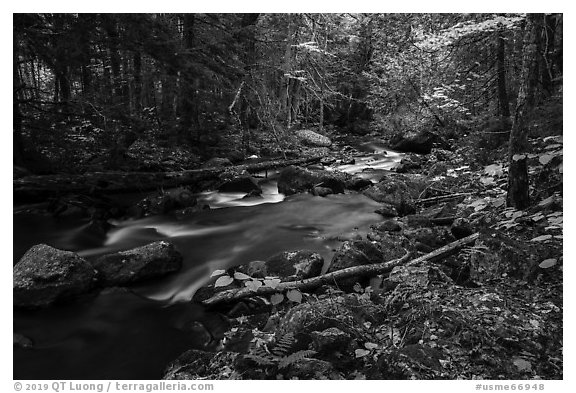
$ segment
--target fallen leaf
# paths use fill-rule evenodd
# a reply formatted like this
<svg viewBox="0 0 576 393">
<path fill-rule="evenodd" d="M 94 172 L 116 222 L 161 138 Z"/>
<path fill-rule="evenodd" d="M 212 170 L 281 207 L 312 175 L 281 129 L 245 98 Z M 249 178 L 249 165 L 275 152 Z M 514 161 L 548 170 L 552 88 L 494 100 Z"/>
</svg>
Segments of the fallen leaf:
<svg viewBox="0 0 576 393">
<path fill-rule="evenodd" d="M 273 288 L 275 288 L 280 284 L 281 280 L 276 278 L 271 278 L 273 279 L 265 279 L 264 281 L 264 285 Z"/>
<path fill-rule="evenodd" d="M 530 240 L 533 242 L 538 242 L 548 240 L 552 238 L 552 235 L 543 235 L 536 237 Z"/>
<path fill-rule="evenodd" d="M 261 281 L 257 280 L 251 280 L 245 282 L 245 286 L 252 291 L 256 292 L 258 289 L 259 288 L 263 285 Z"/>
<path fill-rule="evenodd" d="M 227 286 L 231 284 L 234 281 L 233 278 L 227 275 L 223 276 L 222 276 L 217 279 L 214 285 L 215 288 L 220 287 Z"/>
<path fill-rule="evenodd" d="M 284 299 L 284 295 L 279 293 L 276 293 L 271 296 L 270 300 L 272 304 L 273 305 L 281 304 Z"/>
<path fill-rule="evenodd" d="M 513 361 L 513 363 L 517 368 L 519 371 L 526 372 L 530 372 L 532 371 L 532 367 L 531 363 L 523 359 L 518 358 Z"/>
<path fill-rule="evenodd" d="M 515 154 L 514 156 L 513 154 L 512 160 L 514 161 L 518 161 L 526 158 L 527 156 L 524 154 Z"/>
<path fill-rule="evenodd" d="M 378 348 L 378 344 L 370 342 L 366 342 L 364 345 L 366 349 L 370 350 Z"/>
<path fill-rule="evenodd" d="M 239 272 L 235 272 L 234 275 L 234 279 L 241 280 L 246 280 L 251 279 L 253 278 L 243 273 Z"/>
<path fill-rule="evenodd" d="M 225 270 L 219 269 L 220 270 L 216 270 L 213 272 L 212 273 L 210 277 L 221 276 L 219 275 L 225 274 L 226 271 Z"/>
<path fill-rule="evenodd" d="M 300 303 L 301 303 L 302 299 L 302 294 L 299 290 L 293 289 L 295 290 L 289 290 L 286 295 L 289 300 L 293 302 Z"/>
<path fill-rule="evenodd" d="M 546 269 L 556 265 L 558 259 L 552 258 L 542 261 L 539 265 L 539 267 L 543 269 Z"/>
<path fill-rule="evenodd" d="M 370 351 L 365 349 L 357 349 L 356 348 L 355 353 L 356 358 L 360 358 L 366 356 L 370 354 Z"/>
</svg>

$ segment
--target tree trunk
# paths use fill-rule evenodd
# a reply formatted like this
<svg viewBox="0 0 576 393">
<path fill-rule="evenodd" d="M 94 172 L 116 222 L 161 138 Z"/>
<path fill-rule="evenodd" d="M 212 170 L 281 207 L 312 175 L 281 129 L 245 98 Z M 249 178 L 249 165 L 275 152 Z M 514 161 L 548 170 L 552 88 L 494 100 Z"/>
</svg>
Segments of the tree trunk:
<svg viewBox="0 0 576 393">
<path fill-rule="evenodd" d="M 92 16 L 88 14 L 78 14 L 78 22 L 80 25 L 80 35 L 79 39 L 80 43 L 81 59 L 81 64 L 80 69 L 81 77 L 82 93 L 86 98 L 90 96 L 92 92 L 92 74 L 90 68 L 92 55 L 91 51 L 90 36 L 89 28 L 92 27 L 91 23 Z"/>
<path fill-rule="evenodd" d="M 178 110 L 180 119 L 179 130 L 179 135 L 183 138 L 191 141 L 194 128 L 198 128 L 194 121 L 194 114 L 198 111 L 195 107 L 196 103 L 195 78 L 192 66 L 192 51 L 194 44 L 194 34 L 195 14 L 184 14 L 183 19 L 183 48 L 184 54 L 183 69 L 181 72 L 181 78 L 179 100 L 179 106 Z"/>
<path fill-rule="evenodd" d="M 508 118 L 510 115 L 509 102 L 506 85 L 506 75 L 505 52 L 505 40 L 504 35 L 502 30 L 498 31 L 497 44 L 497 77 L 499 105 L 500 111 L 500 116 Z"/>
<path fill-rule="evenodd" d="M 542 76 L 542 87 L 548 94 L 552 94 L 554 90 L 555 65 L 553 60 L 555 49 L 556 18 L 554 14 L 549 14 L 544 16 L 544 27 L 543 31 L 544 35 L 543 40 L 544 45 L 543 50 L 544 67 L 541 68 Z"/>
<path fill-rule="evenodd" d="M 20 101 L 19 94 L 22 88 L 22 83 L 18 72 L 19 64 L 19 47 L 17 39 L 15 37 L 13 45 L 13 164 L 19 166 L 24 166 L 24 151 L 22 137 L 22 116 L 19 104 Z"/>
<path fill-rule="evenodd" d="M 142 62 L 141 53 L 139 50 L 135 52 L 133 58 L 133 105 L 135 114 L 138 116 L 141 114 L 142 104 Z"/>
<path fill-rule="evenodd" d="M 259 15 L 258 13 L 252 14 L 248 13 L 243 15 L 241 23 L 241 30 L 240 39 L 244 54 L 242 58 L 244 65 L 244 80 L 252 80 L 252 69 L 253 65 L 256 61 L 255 30 L 254 26 L 257 22 Z M 247 153 L 250 147 L 250 129 L 253 122 L 251 118 L 251 89 L 245 89 L 241 92 L 240 107 L 240 112 L 239 116 L 241 125 L 243 151 Z"/>
<path fill-rule="evenodd" d="M 507 205 L 520 210 L 527 208 L 530 202 L 529 195 L 529 183 L 527 167 L 527 159 L 525 155 L 527 148 L 527 118 L 534 103 L 534 94 L 536 74 L 537 50 L 537 42 L 538 28 L 536 22 L 537 15 L 528 13 L 524 36 L 524 45 L 522 53 L 522 61 L 521 76 L 516 108 L 509 143 L 509 163 Z"/>
<path fill-rule="evenodd" d="M 123 95 L 121 75 L 121 57 L 118 49 L 119 39 L 117 24 L 114 14 L 110 14 L 105 19 L 105 27 L 109 40 L 108 39 L 110 55 L 110 64 L 112 75 L 112 95 L 116 98 L 115 103 L 121 103 L 121 99 Z"/>
</svg>

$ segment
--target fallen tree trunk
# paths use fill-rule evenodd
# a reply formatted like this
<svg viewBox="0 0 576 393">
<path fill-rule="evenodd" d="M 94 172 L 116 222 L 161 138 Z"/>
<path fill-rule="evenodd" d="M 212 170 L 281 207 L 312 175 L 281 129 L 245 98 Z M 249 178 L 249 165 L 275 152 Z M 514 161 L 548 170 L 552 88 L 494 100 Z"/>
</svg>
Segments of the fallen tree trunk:
<svg viewBox="0 0 576 393">
<path fill-rule="evenodd" d="M 246 164 L 229 167 L 207 168 L 170 172 L 122 172 L 118 171 L 102 172 L 95 172 L 77 175 L 71 174 L 36 176 L 26 176 L 13 181 L 14 202 L 34 202 L 44 200 L 49 197 L 65 194 L 93 194 L 98 192 L 107 193 L 139 192 L 161 188 L 167 188 L 193 184 L 204 181 L 218 180 L 218 175 L 225 171 L 230 171 L 255 173 L 267 170 L 293 165 L 300 165 L 320 161 L 321 156 L 310 157 L 290 160 L 283 159 Z"/>
<path fill-rule="evenodd" d="M 209 306 L 213 306 L 224 303 L 228 303 L 249 297 L 270 295 L 292 289 L 297 289 L 301 291 L 308 291 L 325 284 L 334 284 L 337 280 L 345 278 L 363 276 L 372 276 L 387 273 L 393 270 L 395 267 L 400 265 L 409 266 L 417 265 L 424 262 L 431 262 L 450 255 L 457 251 L 464 246 L 474 243 L 480 233 L 476 233 L 469 236 L 451 243 L 436 250 L 406 263 L 410 257 L 409 253 L 401 258 L 377 264 L 365 265 L 352 267 L 304 280 L 285 282 L 281 283 L 275 287 L 260 287 L 255 291 L 248 288 L 233 289 L 220 292 L 210 298 L 203 301 L 202 304 Z"/>
</svg>

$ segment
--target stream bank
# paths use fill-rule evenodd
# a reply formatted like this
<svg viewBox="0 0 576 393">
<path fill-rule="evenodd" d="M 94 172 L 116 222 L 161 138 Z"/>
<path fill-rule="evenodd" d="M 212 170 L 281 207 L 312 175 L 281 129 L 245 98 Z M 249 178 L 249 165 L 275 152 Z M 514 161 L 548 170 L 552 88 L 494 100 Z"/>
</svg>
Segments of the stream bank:
<svg viewBox="0 0 576 393">
<path fill-rule="evenodd" d="M 90 259 L 112 251 L 123 250 L 167 238 L 184 254 L 183 271 L 154 282 L 131 287 L 130 291 L 110 289 L 77 304 L 58 306 L 57 310 L 83 310 L 83 316 L 95 315 L 96 329 L 85 329 L 85 319 L 78 318 L 71 328 L 62 329 L 64 321 L 72 315 L 57 318 L 53 311 L 15 311 L 15 332 L 33 340 L 33 347 L 15 351 L 15 364 L 35 364 L 34 371 L 26 367 L 18 369 L 19 375 L 37 375 L 40 368 L 48 375 L 96 375 L 87 373 L 89 362 L 106 357 L 102 351 L 90 352 L 96 343 L 115 342 L 110 335 L 128 338 L 135 350 L 126 349 L 115 361 L 94 371 L 120 378 L 133 377 L 159 378 L 166 363 L 164 378 L 218 378 L 394 379 L 487 378 L 492 379 L 561 378 L 561 334 L 550 335 L 548 328 L 553 327 L 561 332 L 561 270 L 544 268 L 539 265 L 561 253 L 553 236 L 543 243 L 533 242 L 526 252 L 526 241 L 496 228 L 501 222 L 496 195 L 490 200 L 479 198 L 486 189 L 482 173 L 471 171 L 462 155 L 437 148 L 428 156 L 404 156 L 399 174 L 379 167 L 361 174 L 380 177 L 363 191 L 329 195 L 295 194 L 278 203 L 251 204 L 259 195 L 243 200 L 241 195 L 203 194 L 204 202 L 228 208 L 202 209 L 184 219 L 169 215 L 156 215 L 115 223 L 99 246 L 78 249 L 80 255 Z M 391 272 L 354 282 L 324 285 L 311 292 L 283 293 L 281 297 L 256 297 L 210 309 L 187 301 L 195 292 L 199 303 L 219 291 L 264 282 L 267 272 L 259 276 L 246 265 L 249 261 L 263 261 L 266 265 L 280 252 L 305 249 L 320 256 L 324 262 L 322 273 L 329 269 L 362 266 L 401 257 L 405 252 L 420 256 L 474 232 L 481 232 L 474 245 L 437 263 L 395 268 Z M 89 354 L 59 373 L 47 366 L 45 354 L 67 359 L 76 347 Z M 555 203 L 544 204 L 533 211 L 550 221 L 558 211 L 558 197 Z M 156 337 L 178 331 L 160 352 L 153 346 Z M 134 351 L 153 353 L 157 361 L 142 365 Z M 190 285 L 194 277 L 207 276 L 220 270 L 210 281 Z M 279 202 L 272 190 L 261 193 L 265 201 Z M 227 275 L 233 282 L 214 288 L 214 283 Z M 535 299 L 528 309 L 518 293 Z M 33 328 L 39 321 L 43 321 L 44 335 Z M 378 162 L 365 154 L 357 161 Z M 111 303 L 123 311 L 111 315 Z M 299 267 L 303 261 L 298 259 L 286 262 Z M 304 171 L 304 188 L 311 188 Z M 345 170 L 359 164 L 347 162 Z"/>
</svg>

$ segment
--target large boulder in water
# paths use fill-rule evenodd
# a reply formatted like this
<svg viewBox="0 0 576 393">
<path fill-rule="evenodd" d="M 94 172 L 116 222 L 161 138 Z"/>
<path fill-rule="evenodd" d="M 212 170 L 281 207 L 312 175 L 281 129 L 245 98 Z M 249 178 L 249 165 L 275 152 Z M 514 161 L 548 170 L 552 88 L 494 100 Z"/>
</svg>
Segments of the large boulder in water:
<svg viewBox="0 0 576 393">
<path fill-rule="evenodd" d="M 72 252 L 60 250 L 44 244 L 32 246 L 13 268 L 13 302 L 15 306 L 24 307 L 36 307 L 47 306 L 57 301 L 64 300 L 88 291 L 92 288 L 95 276 L 94 268 L 84 259 Z"/>
<path fill-rule="evenodd" d="M 182 266 L 182 256 L 175 248 L 172 244 L 164 241 L 159 241 L 144 246 L 121 252 L 105 255 L 99 258 L 94 262 L 94 266 L 98 271 L 98 277 L 102 284 L 106 286 L 122 286 L 162 276 L 179 270 Z"/>
<path fill-rule="evenodd" d="M 278 276 L 284 281 L 290 281 L 301 280 L 317 276 L 321 273 L 324 261 L 321 255 L 315 252 L 307 250 L 301 250 L 297 251 L 288 251 L 279 253 L 271 257 L 265 261 L 254 261 L 245 266 L 239 267 L 238 270 L 256 278 L 263 278 L 267 276 Z"/>
<path fill-rule="evenodd" d="M 396 134 L 391 138 L 390 143 L 392 149 L 401 152 L 408 152 L 420 154 L 429 154 L 434 144 L 439 138 L 438 134 L 428 131 L 422 131 L 424 132 L 416 133 L 411 132 L 404 134 Z"/>
<path fill-rule="evenodd" d="M 289 166 L 281 171 L 278 180 L 278 188 L 279 192 L 288 195 L 309 191 L 316 187 L 320 186 L 330 188 L 333 193 L 343 193 L 345 188 L 345 182 L 344 178 L 334 173 L 321 170 L 317 171 L 309 170 L 301 167 L 293 166 Z"/>
<path fill-rule="evenodd" d="M 331 146 L 332 142 L 329 138 L 325 136 L 310 130 L 299 130 L 294 133 L 302 140 L 305 145 L 320 147 L 327 147 Z"/>
</svg>

